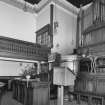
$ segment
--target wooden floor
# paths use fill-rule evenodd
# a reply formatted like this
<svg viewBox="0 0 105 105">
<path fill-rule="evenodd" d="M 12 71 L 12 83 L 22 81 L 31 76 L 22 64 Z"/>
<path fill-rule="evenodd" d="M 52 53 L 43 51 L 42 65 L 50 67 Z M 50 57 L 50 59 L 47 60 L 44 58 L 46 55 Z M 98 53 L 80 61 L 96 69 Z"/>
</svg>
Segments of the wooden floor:
<svg viewBox="0 0 105 105">
<path fill-rule="evenodd" d="M 4 92 L 6 93 L 2 96 L 1 105 L 22 105 L 22 104 L 12 98 L 12 92 Z M 77 103 L 73 101 L 74 102 L 70 102 L 64 101 L 64 105 L 77 105 L 79 104 L 75 104 Z M 50 100 L 50 105 L 57 105 L 57 100 Z M 87 105 L 85 104 L 80 104 L 83 105 Z"/>
<path fill-rule="evenodd" d="M 4 92 L 6 93 L 2 96 L 1 105 L 22 105 L 22 104 L 12 98 L 12 92 Z"/>
</svg>

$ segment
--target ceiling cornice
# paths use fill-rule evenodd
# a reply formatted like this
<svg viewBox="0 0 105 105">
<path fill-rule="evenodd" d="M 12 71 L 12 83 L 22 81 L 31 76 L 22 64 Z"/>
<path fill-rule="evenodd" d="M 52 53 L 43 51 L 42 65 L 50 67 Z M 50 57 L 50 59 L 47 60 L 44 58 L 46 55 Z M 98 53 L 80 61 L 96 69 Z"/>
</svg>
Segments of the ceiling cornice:
<svg viewBox="0 0 105 105">
<path fill-rule="evenodd" d="M 37 6 L 37 12 L 36 10 L 37 14 L 39 12 L 45 7 L 49 4 L 53 4 L 61 7 L 64 9 L 77 15 L 79 11 L 79 9 L 66 1 L 67 0 L 43 0 L 40 2 L 39 3 Z M 35 9 L 36 9 L 36 8 L 35 7 Z"/>
<path fill-rule="evenodd" d="M 33 10 L 37 13 L 38 13 L 49 4 L 50 4 L 52 0 L 41 0 L 36 6 L 35 4 Z"/>
<path fill-rule="evenodd" d="M 78 8 L 69 3 L 65 0 L 52 0 L 55 4 L 56 5 L 60 6 L 61 7 L 69 12 L 70 12 L 76 15 L 78 14 L 79 10 Z"/>
<path fill-rule="evenodd" d="M 26 3 L 25 5 L 25 1 L 23 0 L 1 0 L 1 1 L 13 6 L 20 9 L 24 11 L 24 6 L 26 5 L 27 11 L 24 12 L 34 13 L 33 9 L 34 5 L 32 5 L 26 2 Z"/>
<path fill-rule="evenodd" d="M 65 0 L 42 0 L 36 5 L 37 4 L 33 5 L 29 4 L 31 3 L 26 2 L 26 5 L 27 11 L 24 12 L 37 13 L 38 13 L 49 4 L 52 4 L 57 5 L 61 7 L 69 12 L 71 12 L 77 15 L 79 10 L 78 8 L 69 3 Z M 23 0 L 1 0 L 1 1 L 16 7 L 24 11 L 25 1 Z"/>
</svg>

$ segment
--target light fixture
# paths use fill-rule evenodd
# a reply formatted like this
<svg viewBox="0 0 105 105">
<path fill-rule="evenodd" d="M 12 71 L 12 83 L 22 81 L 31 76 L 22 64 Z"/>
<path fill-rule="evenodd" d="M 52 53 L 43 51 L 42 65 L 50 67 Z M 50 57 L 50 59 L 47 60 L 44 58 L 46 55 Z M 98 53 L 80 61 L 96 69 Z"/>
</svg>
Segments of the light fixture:
<svg viewBox="0 0 105 105">
<path fill-rule="evenodd" d="M 55 20 L 54 25 L 54 33 L 57 33 L 57 29 L 59 25 L 57 20 L 56 22 Z"/>
<path fill-rule="evenodd" d="M 89 56 L 89 48 L 85 48 L 87 49 L 83 49 L 82 57 L 86 57 Z"/>
<path fill-rule="evenodd" d="M 85 58 L 86 56 L 86 54 L 82 54 L 82 57 Z"/>
<path fill-rule="evenodd" d="M 54 35 L 57 34 L 58 30 L 59 24 L 57 17 L 57 7 L 56 2 L 58 1 L 55 0 L 55 2 L 54 0 L 55 4 L 54 8 L 55 6 L 54 11 L 54 20 L 53 25 L 54 31 Z"/>
</svg>

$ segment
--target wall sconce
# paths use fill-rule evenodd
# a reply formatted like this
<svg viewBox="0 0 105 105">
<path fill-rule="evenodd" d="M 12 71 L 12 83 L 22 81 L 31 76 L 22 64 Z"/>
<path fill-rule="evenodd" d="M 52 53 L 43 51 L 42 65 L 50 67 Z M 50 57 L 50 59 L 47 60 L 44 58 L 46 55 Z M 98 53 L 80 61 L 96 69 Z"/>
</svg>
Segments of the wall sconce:
<svg viewBox="0 0 105 105">
<path fill-rule="evenodd" d="M 86 56 L 86 54 L 82 54 L 82 57 L 85 58 Z"/>
<path fill-rule="evenodd" d="M 57 29 L 59 26 L 59 25 L 58 21 L 55 21 L 54 24 L 54 33 L 57 33 Z"/>
<path fill-rule="evenodd" d="M 89 54 L 89 49 L 87 48 L 83 50 L 82 57 L 87 57 Z"/>
<path fill-rule="evenodd" d="M 56 45 L 56 48 L 59 48 L 60 46 L 58 42 Z"/>
</svg>

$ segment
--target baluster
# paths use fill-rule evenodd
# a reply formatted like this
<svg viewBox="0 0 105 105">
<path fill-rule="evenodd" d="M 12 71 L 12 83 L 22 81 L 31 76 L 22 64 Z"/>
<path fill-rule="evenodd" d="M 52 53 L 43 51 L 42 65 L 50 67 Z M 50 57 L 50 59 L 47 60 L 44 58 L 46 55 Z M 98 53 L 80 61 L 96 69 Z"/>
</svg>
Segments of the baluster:
<svg viewBox="0 0 105 105">
<path fill-rule="evenodd" d="M 18 52 L 17 44 L 15 44 L 15 52 Z"/>
<path fill-rule="evenodd" d="M 14 52 L 14 44 L 12 42 L 12 52 Z"/>
<path fill-rule="evenodd" d="M 23 53 L 23 46 L 21 44 L 21 53 Z"/>
<path fill-rule="evenodd" d="M 21 46 L 19 46 L 19 51 L 21 54 Z"/>
<path fill-rule="evenodd" d="M 29 54 L 28 55 L 29 50 L 28 52 L 28 46 L 27 49 L 27 57 Z"/>
<path fill-rule="evenodd" d="M 10 42 L 10 49 L 8 50 L 12 51 L 12 44 Z"/>
<path fill-rule="evenodd" d="M 33 50 L 33 54 L 36 54 L 35 50 Z"/>
<path fill-rule="evenodd" d="M 26 56 L 26 47 L 24 45 L 23 50 L 23 52 Z"/>
<path fill-rule="evenodd" d="M 30 55 L 32 55 L 32 48 L 30 48 Z"/>
<path fill-rule="evenodd" d="M 22 46 L 20 44 L 20 53 L 22 53 Z"/>
<path fill-rule="evenodd" d="M 10 51 L 12 51 L 12 44 L 10 42 Z"/>
<path fill-rule="evenodd" d="M 103 8 L 104 8 L 103 11 L 103 17 L 104 19 L 103 20 L 105 21 L 105 2 Z"/>
<path fill-rule="evenodd" d="M 26 50 L 27 50 L 27 57 L 28 55 L 28 46 Z"/>
<path fill-rule="evenodd" d="M 16 44 L 14 42 L 13 47 L 15 53 L 16 50 Z"/>
<path fill-rule="evenodd" d="M 19 54 L 21 51 L 21 46 L 19 46 Z"/>
<path fill-rule="evenodd" d="M 21 53 L 23 53 L 23 48 L 24 48 L 21 44 Z"/>
<path fill-rule="evenodd" d="M 18 54 L 20 51 L 20 49 L 18 44 L 17 43 Z"/>
<path fill-rule="evenodd" d="M 32 56 L 34 53 L 34 51 L 32 47 Z"/>
<path fill-rule="evenodd" d="M 34 54 L 33 47 L 32 49 L 32 56 Z"/>
<path fill-rule="evenodd" d="M 8 43 L 8 51 L 10 51 L 10 43 Z"/>
</svg>

